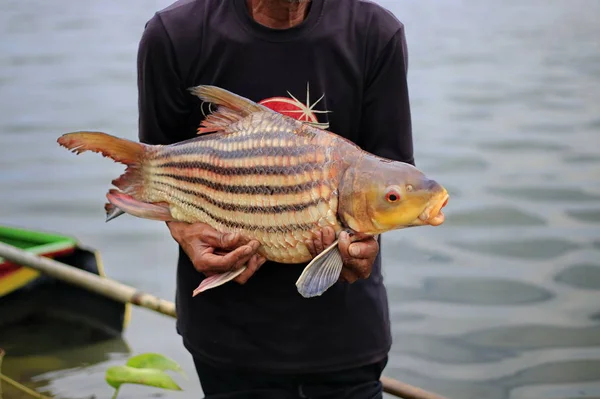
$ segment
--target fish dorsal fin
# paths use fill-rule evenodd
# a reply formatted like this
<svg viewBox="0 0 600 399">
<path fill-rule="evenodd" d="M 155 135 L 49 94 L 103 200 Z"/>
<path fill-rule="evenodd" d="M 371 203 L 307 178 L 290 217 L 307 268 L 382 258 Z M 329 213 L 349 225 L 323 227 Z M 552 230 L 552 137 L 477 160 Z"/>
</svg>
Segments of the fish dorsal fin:
<svg viewBox="0 0 600 399">
<path fill-rule="evenodd" d="M 205 118 L 198 130 L 198 134 L 221 131 L 231 124 L 238 121 L 251 114 L 257 112 L 274 112 L 269 108 L 226 90 L 215 86 L 201 85 L 189 89 L 190 92 L 198 97 L 203 101 L 218 105 L 217 111 L 212 113 Z"/>
</svg>

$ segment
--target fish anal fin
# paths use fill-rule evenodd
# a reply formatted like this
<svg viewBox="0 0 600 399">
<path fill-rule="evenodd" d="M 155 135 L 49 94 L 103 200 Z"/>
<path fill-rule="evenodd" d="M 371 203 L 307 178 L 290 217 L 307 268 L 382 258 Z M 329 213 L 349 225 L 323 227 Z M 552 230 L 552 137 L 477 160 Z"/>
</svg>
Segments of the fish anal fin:
<svg viewBox="0 0 600 399">
<path fill-rule="evenodd" d="M 110 204 L 124 212 L 137 217 L 154 220 L 165 221 L 170 221 L 174 220 L 170 212 L 168 205 L 164 203 L 147 203 L 137 200 L 129 195 L 114 189 L 110 189 L 106 196 Z M 113 209 L 105 205 L 105 209 Z"/>
<path fill-rule="evenodd" d="M 338 281 L 343 266 L 343 262 L 338 245 L 338 240 L 337 240 L 317 256 L 306 266 L 296 283 L 298 292 L 304 297 L 308 298 L 322 295 L 325 291 Z"/>
<path fill-rule="evenodd" d="M 192 296 L 195 296 L 205 291 L 222 285 L 234 279 L 244 272 L 248 267 L 244 266 L 239 269 L 215 275 L 205 278 L 197 288 L 193 292 Z"/>
<path fill-rule="evenodd" d="M 125 212 L 119 208 L 113 205 L 113 204 L 109 202 L 105 204 L 106 219 L 106 223 L 107 222 L 114 219 L 123 214 L 125 214 Z"/>
</svg>

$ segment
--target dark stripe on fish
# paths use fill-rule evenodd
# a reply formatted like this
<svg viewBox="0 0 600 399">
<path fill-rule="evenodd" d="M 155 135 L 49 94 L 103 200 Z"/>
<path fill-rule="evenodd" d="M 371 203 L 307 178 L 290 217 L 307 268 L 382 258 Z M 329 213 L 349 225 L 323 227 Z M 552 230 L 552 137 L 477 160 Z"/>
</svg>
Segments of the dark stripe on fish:
<svg viewBox="0 0 600 399">
<path fill-rule="evenodd" d="M 219 142 L 230 143 L 240 143 L 249 140 L 271 140 L 278 139 L 287 142 L 295 141 L 297 145 L 306 144 L 307 139 L 296 135 L 295 131 L 287 132 L 288 127 L 281 127 L 273 127 L 271 131 L 267 132 L 252 133 L 246 132 L 237 132 L 233 134 L 225 135 L 219 139 Z"/>
<path fill-rule="evenodd" d="M 256 175 L 293 175 L 310 171 L 320 168 L 323 168 L 323 164 L 309 163 L 304 163 L 301 165 L 275 166 L 259 165 L 251 167 L 225 167 L 217 166 L 211 163 L 192 161 L 172 161 L 157 165 L 160 168 L 192 169 L 196 169 L 225 176 Z"/>
<path fill-rule="evenodd" d="M 220 183 L 216 183 L 212 181 L 199 177 L 186 176 L 168 173 L 156 173 L 155 176 L 168 178 L 193 184 L 198 184 L 203 185 L 217 191 L 238 194 L 272 195 L 298 193 L 310 190 L 314 187 L 321 184 L 323 182 L 317 180 L 295 185 L 283 186 L 267 186 L 261 185 L 253 186 L 231 185 Z"/>
<path fill-rule="evenodd" d="M 162 159 L 172 157 L 204 155 L 214 156 L 221 159 L 237 159 L 261 157 L 275 157 L 279 156 L 298 157 L 314 151 L 315 153 L 316 147 L 312 146 L 260 147 L 227 151 L 215 149 L 213 146 L 189 145 L 191 146 L 175 148 L 167 151 L 162 151 L 157 154 L 155 159 Z"/>
<path fill-rule="evenodd" d="M 231 229 L 232 228 L 242 229 L 251 231 L 254 230 L 258 230 L 270 233 L 274 233 L 296 231 L 308 231 L 313 229 L 315 225 L 309 224 L 294 224 L 270 226 L 264 226 L 249 224 L 228 220 L 215 215 L 198 205 L 177 197 L 176 201 L 188 206 L 192 207 L 205 214 L 216 222 L 220 223 Z M 170 194 L 162 190 L 158 189 L 155 191 L 160 192 L 166 195 Z"/>
<path fill-rule="evenodd" d="M 317 206 L 320 202 L 328 200 L 327 199 L 321 198 L 308 202 L 284 205 L 266 206 L 255 206 L 234 204 L 218 201 L 199 191 L 184 188 L 164 182 L 155 182 L 155 184 L 162 185 L 181 192 L 185 194 L 196 196 L 201 198 L 210 204 L 219 208 L 225 211 L 236 211 L 255 214 L 276 214 L 286 212 L 298 212 L 310 207 Z"/>
</svg>

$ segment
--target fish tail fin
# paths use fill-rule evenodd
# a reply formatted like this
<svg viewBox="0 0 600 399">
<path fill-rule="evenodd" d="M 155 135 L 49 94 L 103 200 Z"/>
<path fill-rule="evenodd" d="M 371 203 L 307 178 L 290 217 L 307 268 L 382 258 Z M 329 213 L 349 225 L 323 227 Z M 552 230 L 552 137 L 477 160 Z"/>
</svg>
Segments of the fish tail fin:
<svg viewBox="0 0 600 399">
<path fill-rule="evenodd" d="M 143 158 L 146 145 L 117 137 L 101 132 L 88 132 L 83 131 L 79 132 L 68 133 L 61 136 L 57 141 L 62 146 L 77 154 L 89 151 L 100 153 L 104 156 L 112 159 L 117 162 L 129 165 L 139 164 Z"/>
<path fill-rule="evenodd" d="M 112 181 L 112 184 L 134 198 L 139 200 L 143 199 L 144 190 L 143 163 L 148 146 L 144 144 L 125 139 L 115 137 L 106 133 L 81 131 L 62 135 L 57 141 L 62 146 L 77 154 L 89 151 L 101 154 L 127 166 L 125 172 L 116 179 Z M 105 204 L 107 221 L 114 219 L 124 213 L 123 211 L 113 204 Z"/>
</svg>

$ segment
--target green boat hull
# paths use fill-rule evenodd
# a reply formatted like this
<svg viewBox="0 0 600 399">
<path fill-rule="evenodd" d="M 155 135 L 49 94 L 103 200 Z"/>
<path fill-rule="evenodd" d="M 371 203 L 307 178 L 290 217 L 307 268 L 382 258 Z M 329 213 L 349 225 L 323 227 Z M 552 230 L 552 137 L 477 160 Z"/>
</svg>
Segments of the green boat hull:
<svg viewBox="0 0 600 399">
<path fill-rule="evenodd" d="M 30 323 L 43 319 L 50 322 L 71 326 L 79 324 L 90 328 L 98 334 L 106 335 L 107 338 L 120 336 L 129 322 L 130 314 L 130 305 L 121 303 L 78 287 L 70 285 L 29 268 L 7 262 L 0 257 L 0 331 L 9 327 Z M 81 246 L 76 239 L 63 235 L 7 226 L 0 226 L 0 241 L 35 254 L 52 258 L 67 265 L 104 277 L 105 275 L 100 255 L 97 251 Z"/>
</svg>

